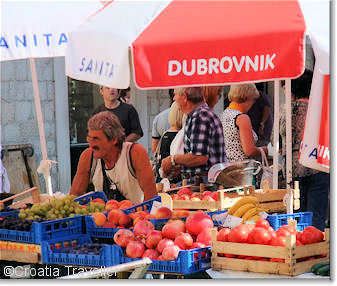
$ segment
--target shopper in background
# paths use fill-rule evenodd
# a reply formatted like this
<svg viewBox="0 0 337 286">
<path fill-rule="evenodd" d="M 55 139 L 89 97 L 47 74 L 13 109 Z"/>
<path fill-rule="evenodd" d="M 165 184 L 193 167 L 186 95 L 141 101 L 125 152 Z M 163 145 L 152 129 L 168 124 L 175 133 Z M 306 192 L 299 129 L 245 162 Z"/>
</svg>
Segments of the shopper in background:
<svg viewBox="0 0 337 286">
<path fill-rule="evenodd" d="M 93 115 L 103 111 L 109 111 L 115 114 L 119 119 L 121 124 L 124 129 L 126 138 L 125 141 L 130 142 L 135 142 L 143 136 L 143 131 L 141 127 L 137 110 L 131 105 L 123 102 L 119 100 L 118 90 L 114 88 L 110 88 L 105 86 L 100 86 L 99 89 L 101 95 L 104 101 L 104 103 L 97 108 L 93 113 Z"/>
<path fill-rule="evenodd" d="M 168 117 L 170 109 L 169 107 L 161 112 L 157 115 L 155 117 L 153 121 L 152 128 L 152 133 L 151 148 L 152 154 L 154 154 L 157 148 L 158 143 L 164 132 L 170 128 L 169 122 L 168 121 Z M 169 92 L 170 102 L 170 107 L 173 102 L 174 93 L 173 89 L 169 89 L 168 94 Z"/>
<path fill-rule="evenodd" d="M 256 101 L 247 113 L 251 120 L 253 130 L 255 131 L 258 136 L 258 140 L 256 144 L 258 146 L 262 146 L 267 145 L 270 143 L 273 126 L 272 108 L 270 100 L 268 95 L 264 92 L 263 87 L 263 83 L 255 83 L 256 87 L 260 94 L 259 98 Z"/>
<path fill-rule="evenodd" d="M 183 113 L 176 102 L 173 102 L 170 108 L 168 119 L 170 126 L 170 128 L 164 132 L 157 146 L 157 149 L 154 156 L 157 164 L 156 169 L 156 181 L 159 182 L 162 178 L 159 169 L 161 165 L 162 160 L 170 155 L 170 150 L 171 144 L 178 132 L 182 127 L 182 123 Z M 170 178 L 170 183 L 175 183 L 181 181 L 179 173 L 178 175 Z"/>
<path fill-rule="evenodd" d="M 221 86 L 204 86 L 200 89 L 202 89 L 202 93 L 205 101 L 210 108 L 213 109 L 220 99 L 222 95 L 223 87 Z"/>
<path fill-rule="evenodd" d="M 162 160 L 161 168 L 166 175 L 170 173 L 177 165 L 181 167 L 182 174 L 182 178 L 193 179 L 199 178 L 201 182 L 207 182 L 208 169 L 215 164 L 219 163 L 223 163 L 227 161 L 225 153 L 223 132 L 220 120 L 205 102 L 203 96 L 201 87 L 183 87 L 175 89 L 175 94 L 174 98 L 183 113 L 187 114 L 187 117 L 184 129 L 184 154 L 171 155 Z"/>
<path fill-rule="evenodd" d="M 260 95 L 254 84 L 237 84 L 231 85 L 230 90 L 228 94 L 228 98 L 230 102 L 229 106 L 226 108 L 221 117 L 225 142 L 226 154 L 229 161 L 230 162 L 242 161 L 251 157 L 259 156 L 261 151 L 256 145 L 258 137 L 254 130 L 253 130 L 250 118 L 247 114 L 248 111 L 259 97 Z M 263 149 L 266 155 L 267 153 L 267 147 L 264 145 Z"/>
</svg>

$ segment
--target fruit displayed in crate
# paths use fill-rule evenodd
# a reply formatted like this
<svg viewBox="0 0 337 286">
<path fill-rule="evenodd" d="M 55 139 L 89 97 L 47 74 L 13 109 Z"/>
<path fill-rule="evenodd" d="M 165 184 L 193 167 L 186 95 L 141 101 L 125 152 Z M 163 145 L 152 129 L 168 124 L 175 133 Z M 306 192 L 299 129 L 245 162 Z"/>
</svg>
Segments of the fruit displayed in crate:
<svg viewBox="0 0 337 286">
<path fill-rule="evenodd" d="M 127 257 L 132 258 L 150 257 L 151 259 L 158 260 L 175 260 L 178 256 L 180 250 L 186 250 L 204 247 L 211 245 L 211 228 L 213 225 L 211 218 L 205 213 L 201 211 L 195 213 L 188 216 L 185 222 L 179 219 L 171 219 L 163 226 L 161 230 L 155 230 L 153 224 L 146 219 L 140 220 L 134 225 L 133 230 L 120 229 L 115 233 L 114 238 L 115 243 L 123 248 Z M 191 225 L 192 224 L 200 224 L 196 227 Z"/>
<path fill-rule="evenodd" d="M 87 254 L 98 255 L 100 252 L 102 246 L 101 244 L 93 243 L 86 243 L 79 245 L 74 241 L 71 242 L 67 241 L 63 241 L 65 242 L 55 243 L 50 245 L 51 249 L 55 252 L 69 253 L 78 254 Z"/>
<path fill-rule="evenodd" d="M 32 221 L 28 221 L 28 220 L 23 221 L 22 219 L 10 217 L 6 217 L 1 219 L 0 220 L 0 229 L 16 230 L 21 231 L 31 231 L 32 223 Z"/>
<path fill-rule="evenodd" d="M 259 213 L 264 211 L 264 209 L 259 206 L 259 203 L 257 198 L 253 196 L 244 196 L 236 202 L 233 206 L 229 208 L 228 213 L 230 215 L 237 217 L 242 218 L 242 221 L 245 222 L 251 220 L 255 222 L 259 220 L 261 218 L 260 217 Z"/>
<path fill-rule="evenodd" d="M 218 201 L 219 199 L 218 192 L 205 191 L 203 192 L 192 192 L 192 190 L 191 189 L 187 187 L 182 187 L 176 194 L 172 194 L 171 196 L 173 200 L 182 200 L 201 201 L 213 201 L 211 202 Z"/>
<path fill-rule="evenodd" d="M 151 214 L 147 211 L 141 210 L 137 211 L 127 214 L 122 210 L 117 208 L 118 209 L 112 209 L 107 212 L 96 212 L 92 214 L 93 221 L 97 227 L 114 228 L 122 227 L 127 228 L 134 226 L 138 222 L 144 220 L 148 220 L 152 219 L 156 220 L 163 219 L 171 219 L 186 218 L 191 212 L 184 210 L 176 210 L 172 211 L 166 207 L 160 207 L 155 210 L 153 214 Z"/>
<path fill-rule="evenodd" d="M 316 263 L 327 259 L 329 250 L 329 232 L 323 233 L 319 230 L 311 226 L 303 230 L 302 232 L 296 231 L 296 224 L 292 223 L 288 225 L 284 225 L 276 231 L 271 228 L 266 221 L 259 219 L 256 224 L 241 224 L 231 229 L 227 228 L 223 228 L 217 231 L 213 228 L 212 239 L 212 268 L 217 270 L 222 269 L 280 274 L 291 275 L 297 275 L 309 271 L 311 266 Z M 306 234 L 302 239 L 303 232 Z M 310 237 L 309 241 L 306 236 Z"/>
<path fill-rule="evenodd" d="M 212 220 L 209 215 L 202 211 L 198 211 L 194 213 L 187 217 L 186 222 L 186 228 L 189 233 L 196 236 L 204 230 L 208 228 L 212 228 L 214 225 Z"/>
<path fill-rule="evenodd" d="M 25 209 L 21 209 L 18 215 L 20 219 L 27 220 L 49 220 L 60 219 L 68 217 L 72 217 L 76 215 L 83 215 L 104 210 L 104 207 L 101 203 L 94 200 L 90 202 L 87 206 L 83 206 L 78 203 L 74 201 L 75 197 L 71 195 L 67 195 L 61 198 L 54 198 L 47 202 L 37 204 L 33 204 L 30 208 Z M 101 200 L 100 198 L 95 200 Z"/>
<path fill-rule="evenodd" d="M 119 202 L 115 200 L 110 200 L 105 203 L 102 199 L 102 201 L 105 206 L 105 210 L 108 211 L 112 210 L 113 209 L 119 209 L 123 210 L 129 208 L 133 206 L 133 203 L 131 201 L 127 200 L 123 200 Z"/>
<path fill-rule="evenodd" d="M 168 219 L 172 217 L 172 212 L 169 208 L 165 207 L 161 207 L 159 208 L 155 211 L 154 216 L 157 219 Z"/>
</svg>

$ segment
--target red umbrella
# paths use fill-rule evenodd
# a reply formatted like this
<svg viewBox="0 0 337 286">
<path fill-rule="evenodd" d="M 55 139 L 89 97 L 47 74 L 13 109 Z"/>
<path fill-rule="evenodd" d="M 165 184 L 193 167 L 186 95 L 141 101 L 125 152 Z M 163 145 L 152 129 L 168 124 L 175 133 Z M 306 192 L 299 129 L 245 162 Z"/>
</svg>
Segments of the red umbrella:
<svg viewBox="0 0 337 286">
<path fill-rule="evenodd" d="M 102 11 L 71 34 L 66 56 L 66 72 L 70 77 L 116 88 L 127 88 L 130 84 L 130 69 L 133 69 L 135 82 L 139 88 L 165 88 L 179 86 L 229 84 L 234 82 L 259 81 L 297 77 L 303 72 L 304 60 L 304 43 L 305 27 L 302 13 L 297 1 L 174 1 L 137 2 L 121 1 L 113 2 Z M 132 60 L 128 57 L 132 54 Z"/>
</svg>

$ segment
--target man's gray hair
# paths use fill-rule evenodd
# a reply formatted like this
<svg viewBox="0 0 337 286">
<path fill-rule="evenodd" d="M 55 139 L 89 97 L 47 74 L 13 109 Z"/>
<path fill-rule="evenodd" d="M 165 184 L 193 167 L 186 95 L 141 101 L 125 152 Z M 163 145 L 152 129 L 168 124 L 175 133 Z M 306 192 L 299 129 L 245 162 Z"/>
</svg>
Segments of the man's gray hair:
<svg viewBox="0 0 337 286">
<path fill-rule="evenodd" d="M 116 115 L 109 111 L 104 111 L 96 114 L 92 116 L 89 120 L 87 125 L 88 129 L 93 130 L 102 130 L 106 136 L 107 136 L 108 140 L 117 139 L 117 145 L 121 150 L 124 140 L 125 142 L 125 134 L 124 129 L 121 125 L 120 121 Z"/>
<path fill-rule="evenodd" d="M 186 94 L 187 98 L 187 100 L 195 104 L 199 103 L 204 101 L 204 100 L 201 87 L 181 87 L 177 88 L 173 91 L 177 94 Z"/>
</svg>

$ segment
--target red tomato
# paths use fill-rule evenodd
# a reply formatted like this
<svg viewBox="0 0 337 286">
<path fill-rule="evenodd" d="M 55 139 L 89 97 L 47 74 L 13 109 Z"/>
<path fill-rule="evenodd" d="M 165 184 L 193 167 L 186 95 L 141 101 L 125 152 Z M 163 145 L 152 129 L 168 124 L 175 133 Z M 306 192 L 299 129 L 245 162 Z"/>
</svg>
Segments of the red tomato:
<svg viewBox="0 0 337 286">
<path fill-rule="evenodd" d="M 303 245 L 300 240 L 296 240 L 296 246 L 298 246 Z"/>
<path fill-rule="evenodd" d="M 255 224 L 256 227 L 260 227 L 264 228 L 268 230 L 270 226 L 269 222 L 266 220 L 261 218 L 257 220 Z"/>
<path fill-rule="evenodd" d="M 296 232 L 296 239 L 301 241 L 301 238 L 302 232 Z"/>
<path fill-rule="evenodd" d="M 268 227 L 268 231 L 271 235 L 272 239 L 273 238 L 277 236 L 276 232 L 272 227 Z"/>
<path fill-rule="evenodd" d="M 272 238 L 270 233 L 269 232 L 269 231 L 262 227 L 256 227 L 250 232 L 248 240 L 250 243 L 261 244 L 269 244 L 269 243 Z"/>
<path fill-rule="evenodd" d="M 290 233 L 287 229 L 283 228 L 279 228 L 276 232 L 276 235 L 279 236 L 289 236 L 290 234 Z"/>
<path fill-rule="evenodd" d="M 303 231 L 301 235 L 301 242 L 304 244 L 308 244 L 315 243 L 323 241 L 324 237 L 323 233 L 319 230 L 316 228 L 312 226 L 307 226 Z"/>
<path fill-rule="evenodd" d="M 275 236 L 277 237 L 272 238 L 270 242 L 270 245 L 275 246 L 285 246 L 286 244 L 286 237 L 284 236 Z"/>
<path fill-rule="evenodd" d="M 223 228 L 219 230 L 217 234 L 217 241 L 221 241 L 225 242 L 228 241 L 228 234 L 229 234 L 231 230 L 228 228 Z"/>
<path fill-rule="evenodd" d="M 287 225 L 283 225 L 278 229 L 284 229 L 288 231 L 292 234 L 296 234 L 296 228 L 293 226 Z"/>
<path fill-rule="evenodd" d="M 228 240 L 229 242 L 246 243 L 247 241 L 250 230 L 249 226 L 245 224 L 240 224 L 232 229 L 228 235 Z"/>
</svg>

